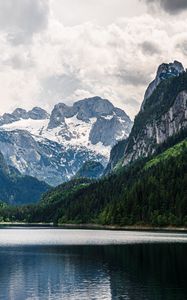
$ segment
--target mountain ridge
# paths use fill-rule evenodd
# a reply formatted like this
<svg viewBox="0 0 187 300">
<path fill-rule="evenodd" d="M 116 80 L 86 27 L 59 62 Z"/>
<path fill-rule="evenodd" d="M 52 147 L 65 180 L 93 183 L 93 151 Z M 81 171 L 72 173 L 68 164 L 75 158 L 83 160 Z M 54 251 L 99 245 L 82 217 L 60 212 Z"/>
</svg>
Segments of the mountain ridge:
<svg viewBox="0 0 187 300">
<path fill-rule="evenodd" d="M 95 160 L 106 166 L 109 158 L 110 150 L 118 141 L 128 136 L 132 126 L 132 122 L 124 111 L 116 107 L 108 100 L 96 97 L 76 101 L 72 106 L 68 106 L 62 103 L 56 104 L 51 114 L 39 108 L 35 108 L 28 112 L 19 108 L 11 114 L 4 116 L 5 124 L 3 124 L 3 118 L 0 119 L 0 148 L 8 164 L 17 167 L 22 174 L 34 176 L 40 180 L 45 180 L 48 184 L 57 185 L 72 178 L 85 162 L 89 160 Z"/>
</svg>

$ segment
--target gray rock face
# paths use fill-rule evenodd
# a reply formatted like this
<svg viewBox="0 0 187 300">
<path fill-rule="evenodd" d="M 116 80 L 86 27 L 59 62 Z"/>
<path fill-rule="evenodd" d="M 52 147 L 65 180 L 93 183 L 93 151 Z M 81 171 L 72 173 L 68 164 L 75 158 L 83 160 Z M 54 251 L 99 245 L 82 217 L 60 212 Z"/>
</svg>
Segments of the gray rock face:
<svg viewBox="0 0 187 300">
<path fill-rule="evenodd" d="M 164 64 L 166 63 L 161 64 L 158 69 L 157 72 L 156 78 L 151 82 L 146 91 L 145 94 L 141 109 L 143 110 L 146 101 L 152 94 L 160 83 L 162 81 L 172 77 L 176 77 L 180 75 L 181 73 L 185 72 L 185 70 L 183 66 L 180 62 L 176 61 L 173 62 L 175 63 Z"/>
<path fill-rule="evenodd" d="M 112 103 L 105 99 L 103 99 L 99 97 L 93 97 L 93 98 L 81 100 L 75 103 L 74 106 L 73 106 L 77 114 L 77 118 L 84 121 L 88 121 L 91 118 L 103 116 L 111 115 L 114 109 L 114 107 Z"/>
<path fill-rule="evenodd" d="M 125 136 L 124 131 L 124 124 L 116 117 L 118 116 L 114 116 L 110 119 L 106 119 L 103 117 L 98 118 L 96 122 L 93 126 L 91 130 L 89 138 L 92 144 L 94 144 L 94 145 L 100 142 L 105 146 L 109 146 L 110 145 L 114 146 L 116 144 L 117 138 L 118 137 L 121 135 L 123 139 Z"/>
<path fill-rule="evenodd" d="M 161 144 L 166 141 L 170 137 L 178 133 L 183 129 L 187 128 L 187 90 L 180 92 L 176 98 L 172 106 L 168 110 L 168 111 L 164 113 L 158 118 L 154 119 L 150 122 L 146 123 L 137 135 L 135 136 L 132 135 L 129 139 L 129 143 L 131 143 L 131 149 L 129 152 L 128 144 L 124 154 L 124 165 L 126 165 L 130 162 L 135 160 L 141 157 L 146 157 L 149 155 L 154 153 L 157 145 Z"/>
<path fill-rule="evenodd" d="M 70 107 L 63 103 L 58 103 L 60 104 L 55 105 L 54 109 L 53 109 L 51 114 L 50 119 L 48 126 L 49 129 L 52 129 L 60 126 L 61 125 L 65 124 L 65 117 L 69 118 L 74 116 L 75 114 L 74 110 L 73 112 L 73 107 Z"/>
<path fill-rule="evenodd" d="M 100 142 L 104 144 L 106 146 L 114 146 L 118 140 L 122 140 L 126 138 L 129 134 L 131 130 L 132 126 L 133 123 L 123 110 L 119 109 L 120 108 L 113 107 L 112 111 L 108 112 L 108 116 L 104 117 L 104 113 L 101 117 L 97 118 L 97 120 L 93 126 L 89 137 L 92 144 L 96 144 Z M 118 137 L 121 136 L 121 138 Z"/>
</svg>

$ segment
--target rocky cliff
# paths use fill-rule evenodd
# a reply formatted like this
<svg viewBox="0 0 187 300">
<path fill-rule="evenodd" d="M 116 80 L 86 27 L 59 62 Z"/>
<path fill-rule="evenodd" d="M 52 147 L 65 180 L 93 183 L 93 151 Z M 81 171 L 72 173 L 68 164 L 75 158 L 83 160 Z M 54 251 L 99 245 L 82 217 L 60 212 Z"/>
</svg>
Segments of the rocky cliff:
<svg viewBox="0 0 187 300">
<path fill-rule="evenodd" d="M 133 161 L 142 157 L 146 157 L 154 153 L 158 147 L 158 146 L 167 141 L 169 137 L 176 135 L 183 129 L 187 128 L 187 73 L 180 62 L 174 61 L 175 63 L 163 64 L 157 69 L 156 77 L 146 90 L 143 102 L 140 111 L 136 117 L 130 134 L 128 138 L 114 146 L 111 152 L 109 163 L 105 171 L 105 175 L 109 173 L 119 165 L 126 165 Z"/>
<path fill-rule="evenodd" d="M 181 64 L 175 62 L 172 64 L 165 64 L 160 66 L 157 73 L 160 81 L 150 95 L 146 93 L 142 107 L 142 108 L 136 118 L 124 152 L 124 157 L 123 164 L 125 165 L 141 157 L 145 157 L 155 152 L 157 145 L 161 144 L 167 140 L 170 137 L 179 133 L 181 129 L 187 128 L 187 74 Z M 156 77 L 155 82 L 159 81 Z M 163 73 L 163 66 L 165 71 Z"/>
</svg>

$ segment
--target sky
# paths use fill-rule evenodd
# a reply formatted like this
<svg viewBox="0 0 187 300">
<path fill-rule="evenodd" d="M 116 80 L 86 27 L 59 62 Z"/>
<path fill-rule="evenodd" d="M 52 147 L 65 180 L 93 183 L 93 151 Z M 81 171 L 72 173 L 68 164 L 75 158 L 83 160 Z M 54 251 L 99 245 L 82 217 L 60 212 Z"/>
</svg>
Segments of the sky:
<svg viewBox="0 0 187 300">
<path fill-rule="evenodd" d="M 156 71 L 159 65 L 164 62 L 168 63 L 176 60 L 180 61 L 187 67 L 187 0 L 5 0 L 0 0 L 0 114 L 13 111 L 17 107 L 29 109 L 35 106 L 39 106 L 49 111 L 60 101 L 70 105 L 75 101 L 96 95 L 108 99 L 115 105 L 125 110 L 128 115 L 133 119 L 138 112 L 148 84 L 154 79 Z"/>
</svg>

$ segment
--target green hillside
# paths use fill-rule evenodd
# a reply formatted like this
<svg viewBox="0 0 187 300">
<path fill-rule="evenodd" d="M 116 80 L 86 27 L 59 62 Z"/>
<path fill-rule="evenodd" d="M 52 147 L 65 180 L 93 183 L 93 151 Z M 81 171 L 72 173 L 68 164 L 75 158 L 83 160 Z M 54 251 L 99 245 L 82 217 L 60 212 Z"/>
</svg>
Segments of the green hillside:
<svg viewBox="0 0 187 300">
<path fill-rule="evenodd" d="M 150 161 L 146 163 L 145 168 L 146 169 L 150 168 L 151 167 L 155 166 L 161 162 L 163 162 L 165 160 L 172 158 L 176 158 L 182 154 L 183 152 L 187 147 L 187 139 L 185 139 L 185 140 L 170 148 L 162 153 L 163 154 L 158 155 L 154 158 L 150 160 Z"/>
<path fill-rule="evenodd" d="M 118 173 L 94 182 L 73 181 L 56 188 L 45 195 L 40 204 L 22 208 L 1 208 L 1 213 L 2 217 L 21 221 L 32 222 L 54 222 L 59 224 L 68 223 L 90 223 L 120 225 L 145 225 L 164 226 L 168 225 L 179 226 L 187 226 L 187 143 L 186 140 L 170 148 L 148 161 L 148 159 L 138 161 L 123 169 Z"/>
</svg>

